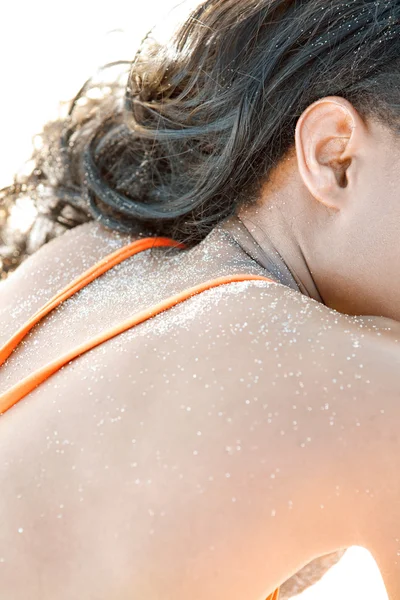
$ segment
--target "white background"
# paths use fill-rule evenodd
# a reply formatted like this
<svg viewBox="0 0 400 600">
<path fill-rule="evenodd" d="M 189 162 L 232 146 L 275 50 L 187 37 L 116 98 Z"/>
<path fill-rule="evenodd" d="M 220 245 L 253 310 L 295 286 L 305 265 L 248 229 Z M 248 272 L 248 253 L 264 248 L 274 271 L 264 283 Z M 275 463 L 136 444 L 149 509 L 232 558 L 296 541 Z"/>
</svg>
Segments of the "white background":
<svg viewBox="0 0 400 600">
<path fill-rule="evenodd" d="M 78 91 L 83 83 L 103 64 L 116 60 L 132 60 L 138 43 L 150 27 L 157 23 L 160 35 L 168 35 L 174 22 L 186 15 L 196 0 L 188 0 L 178 5 L 179 0 L 114 0 L 101 2 L 92 0 L 69 0 L 63 3 L 49 0 L 3 0 L 1 9 L 0 60 L 0 81 L 1 89 L 0 112 L 1 148 L 0 157 L 0 187 L 11 183 L 13 175 L 31 155 L 31 137 L 40 131 L 45 122 L 58 116 L 59 102 L 71 99 Z M 298 597 L 304 600 L 383 600 L 387 598 L 377 567 L 369 554 L 362 549 L 351 549 L 337 566 L 332 569 L 320 583 Z M 178 6 L 167 19 L 165 15 L 176 5 Z"/>
<path fill-rule="evenodd" d="M 83 84 L 103 64 L 116 60 L 132 60 L 138 43 L 149 29 L 156 23 L 161 34 L 176 20 L 189 13 L 194 0 L 182 2 L 178 0 L 115 0 L 100 2 L 92 0 L 70 0 L 63 2 L 44 0 L 18 0 L 7 2 L 3 0 L 0 11 L 1 26 L 0 43 L 0 126 L 1 136 L 0 169 L 0 187 L 10 183 L 13 174 L 31 154 L 31 137 L 40 131 L 45 122 L 58 116 L 58 103 L 73 98 Z"/>
</svg>

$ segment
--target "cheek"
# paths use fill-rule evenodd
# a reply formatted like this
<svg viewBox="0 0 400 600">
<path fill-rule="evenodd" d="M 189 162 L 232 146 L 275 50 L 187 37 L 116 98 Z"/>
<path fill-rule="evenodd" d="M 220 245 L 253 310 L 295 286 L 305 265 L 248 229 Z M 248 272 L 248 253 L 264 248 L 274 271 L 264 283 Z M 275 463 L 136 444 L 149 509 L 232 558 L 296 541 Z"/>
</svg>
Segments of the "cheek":
<svg viewBox="0 0 400 600">
<path fill-rule="evenodd" d="M 376 226 L 382 230 L 382 234 L 392 243 L 392 250 L 398 253 L 400 242 L 400 157 L 396 160 L 390 159 L 380 173 L 376 173 L 379 186 L 376 190 L 376 194 L 379 206 L 376 207 Z"/>
<path fill-rule="evenodd" d="M 383 250 L 380 244 L 384 243 L 394 250 L 399 248 L 400 239 L 400 158 L 394 153 L 392 157 L 389 152 L 376 155 L 376 160 L 370 168 L 363 173 L 363 180 L 360 189 L 360 196 L 357 209 L 359 221 L 364 231 L 364 240 L 376 244 L 376 251 Z"/>
<path fill-rule="evenodd" d="M 342 239 L 343 250 L 340 254 L 342 261 L 350 260 L 351 264 L 346 265 L 346 270 L 352 271 L 355 277 L 369 274 L 379 286 L 383 270 L 391 270 L 391 266 L 397 270 L 400 260 L 400 184 L 395 181 L 393 169 L 388 173 L 383 165 L 378 165 L 373 172 L 368 173 L 358 187 L 356 196 L 352 202 L 352 206 L 343 219 L 341 224 L 343 228 L 339 234 Z"/>
</svg>

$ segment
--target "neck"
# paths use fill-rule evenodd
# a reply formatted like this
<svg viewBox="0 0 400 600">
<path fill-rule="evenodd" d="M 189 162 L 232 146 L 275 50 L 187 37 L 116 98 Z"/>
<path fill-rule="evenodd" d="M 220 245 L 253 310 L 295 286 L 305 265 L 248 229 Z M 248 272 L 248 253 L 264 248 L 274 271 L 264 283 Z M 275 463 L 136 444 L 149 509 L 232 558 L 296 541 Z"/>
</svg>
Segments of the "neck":
<svg viewBox="0 0 400 600">
<path fill-rule="evenodd" d="M 256 262 L 275 280 L 319 302 L 324 303 L 318 290 L 300 245 L 293 237 L 293 230 L 288 223 L 282 222 L 275 228 L 263 226 L 257 216 L 243 210 L 239 215 L 231 218 L 224 222 L 221 227 L 249 258 Z"/>
</svg>

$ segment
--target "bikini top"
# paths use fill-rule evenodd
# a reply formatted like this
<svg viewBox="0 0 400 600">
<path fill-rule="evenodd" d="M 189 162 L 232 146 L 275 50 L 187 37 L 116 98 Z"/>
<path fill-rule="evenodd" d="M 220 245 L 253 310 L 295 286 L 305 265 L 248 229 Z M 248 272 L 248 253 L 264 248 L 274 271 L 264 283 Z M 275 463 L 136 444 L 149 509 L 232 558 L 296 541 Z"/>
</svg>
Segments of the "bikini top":
<svg viewBox="0 0 400 600">
<path fill-rule="evenodd" d="M 255 275 L 238 274 L 234 275 L 224 276 L 198 284 L 166 299 L 144 310 L 139 311 L 127 320 L 101 333 L 53 360 L 49 363 L 27 376 L 12 387 L 0 394 L 0 415 L 4 413 L 65 365 L 83 354 L 135 326 L 204 291 L 229 283 L 247 281 L 266 281 L 276 283 L 266 277 Z M 27 321 L 0 349 L 0 368 L 28 333 L 46 316 L 55 308 L 91 282 L 118 264 L 130 257 L 146 250 L 158 247 L 167 247 L 184 248 L 184 245 L 167 238 L 158 237 L 140 239 L 127 245 L 108 255 L 75 279 L 52 298 Z"/>
<path fill-rule="evenodd" d="M 187 289 L 135 314 L 129 319 L 101 333 L 53 360 L 41 368 L 28 375 L 19 382 L 4 392 L 0 394 L 0 415 L 6 412 L 52 375 L 68 363 L 92 349 L 143 322 L 204 291 L 229 283 L 247 281 L 265 281 L 277 283 L 263 276 L 239 274 L 216 278 Z M 22 326 L 16 332 L 0 349 L 0 368 L 28 333 L 46 316 L 55 308 L 100 276 L 118 264 L 130 257 L 146 250 L 158 247 L 168 247 L 183 248 L 184 245 L 167 238 L 156 237 L 140 239 L 127 245 L 108 255 L 75 279 L 52 298 L 40 309 Z M 278 600 L 278 590 L 266 599 L 269 600 Z"/>
</svg>

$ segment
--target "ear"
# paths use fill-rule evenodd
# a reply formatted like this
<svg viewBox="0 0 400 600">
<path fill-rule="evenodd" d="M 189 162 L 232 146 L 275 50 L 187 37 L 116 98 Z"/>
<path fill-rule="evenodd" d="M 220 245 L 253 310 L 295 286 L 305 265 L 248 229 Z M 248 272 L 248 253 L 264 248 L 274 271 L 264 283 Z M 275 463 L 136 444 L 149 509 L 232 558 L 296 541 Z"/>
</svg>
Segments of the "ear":
<svg viewBox="0 0 400 600">
<path fill-rule="evenodd" d="M 352 196 L 352 186 L 355 181 L 357 165 L 356 159 L 361 153 L 365 143 L 367 132 L 365 124 L 356 110 L 351 103 L 340 97 L 333 96 L 323 98 L 312 104 L 303 112 L 296 126 L 296 151 L 299 171 L 304 183 L 314 198 L 330 208 L 339 210 L 349 202 Z"/>
</svg>

